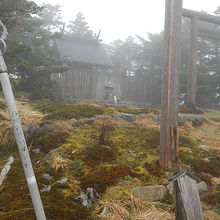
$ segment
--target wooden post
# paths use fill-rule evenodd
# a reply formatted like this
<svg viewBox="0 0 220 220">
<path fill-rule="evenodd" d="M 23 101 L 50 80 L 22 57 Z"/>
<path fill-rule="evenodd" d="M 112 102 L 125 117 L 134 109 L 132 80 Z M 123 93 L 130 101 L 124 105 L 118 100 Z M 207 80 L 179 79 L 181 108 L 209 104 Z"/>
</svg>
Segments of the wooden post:
<svg viewBox="0 0 220 220">
<path fill-rule="evenodd" d="M 175 143 L 176 146 L 178 146 L 178 135 L 174 135 L 173 129 L 174 131 L 176 128 L 176 133 L 178 134 L 177 128 L 178 120 L 178 106 L 179 84 L 180 56 L 181 34 L 182 8 L 182 0 L 166 0 L 165 26 L 164 31 L 164 61 L 163 84 L 162 94 L 161 109 L 161 117 L 160 140 L 160 151 L 159 160 L 160 166 L 167 169 L 171 166 L 173 160 L 171 155 L 172 143 Z"/>
<path fill-rule="evenodd" d="M 198 191 L 196 184 L 196 182 L 200 182 L 201 180 L 197 177 L 185 170 L 184 170 L 175 175 L 169 179 L 169 181 L 174 183 L 175 188 L 176 200 L 176 219 L 179 220 L 203 220 L 202 210 L 201 205 L 200 199 Z"/>
<path fill-rule="evenodd" d="M 191 22 L 190 45 L 188 60 L 188 69 L 187 86 L 186 101 L 186 105 L 190 108 L 195 108 L 196 102 L 195 104 L 196 92 L 196 88 L 197 70 L 197 50 L 198 32 L 198 25 L 199 17 L 197 16 L 195 16 L 191 18 Z"/>
</svg>

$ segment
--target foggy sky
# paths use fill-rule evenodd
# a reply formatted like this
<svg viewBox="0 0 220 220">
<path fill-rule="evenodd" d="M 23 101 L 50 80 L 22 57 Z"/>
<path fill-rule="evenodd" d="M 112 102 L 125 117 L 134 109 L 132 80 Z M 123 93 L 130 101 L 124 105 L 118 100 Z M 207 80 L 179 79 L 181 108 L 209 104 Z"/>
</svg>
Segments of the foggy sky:
<svg viewBox="0 0 220 220">
<path fill-rule="evenodd" d="M 163 30 L 164 22 L 164 14 L 165 0 L 35 0 L 35 2 L 39 3 L 43 2 L 55 5 L 57 4 L 62 6 L 62 10 L 63 12 L 62 16 L 64 21 L 67 22 L 70 20 L 74 20 L 77 13 L 80 11 L 83 13 L 92 30 L 97 33 L 101 28 L 101 38 L 106 42 L 110 42 L 114 40 L 119 38 L 124 39 L 130 35 L 139 35 L 143 37 L 147 37 L 147 32 L 154 33 L 158 33 Z M 220 0 L 183 0 L 183 7 L 199 11 L 202 10 L 211 13 L 217 9 L 217 6 L 220 6 Z"/>
</svg>

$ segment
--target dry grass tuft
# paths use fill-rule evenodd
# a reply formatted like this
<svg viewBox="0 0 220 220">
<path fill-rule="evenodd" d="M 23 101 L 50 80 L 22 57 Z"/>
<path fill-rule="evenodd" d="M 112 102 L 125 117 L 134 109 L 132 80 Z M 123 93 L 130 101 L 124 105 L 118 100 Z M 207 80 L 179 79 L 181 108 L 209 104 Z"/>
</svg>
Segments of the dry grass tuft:
<svg viewBox="0 0 220 220">
<path fill-rule="evenodd" d="M 151 128 L 155 129 L 159 129 L 160 126 L 161 125 L 157 124 L 150 119 L 143 119 L 136 121 L 136 124 L 138 127 L 151 129 Z"/>
<path fill-rule="evenodd" d="M 69 164 L 67 159 L 62 158 L 60 154 L 56 151 L 52 151 L 50 155 L 49 160 L 50 167 L 56 171 L 62 169 L 68 169 Z"/>
<path fill-rule="evenodd" d="M 160 211 L 155 208 L 155 207 L 147 205 L 146 203 L 139 200 L 135 198 L 127 198 L 122 200 L 108 202 L 110 201 L 100 201 L 96 208 L 94 212 L 95 215 L 107 220 L 125 220 L 123 219 L 132 220 L 134 219 L 139 220 L 173 220 L 174 218 L 174 214 L 172 214 L 167 211 Z M 104 215 L 103 213 L 105 209 L 106 214 Z"/>
</svg>

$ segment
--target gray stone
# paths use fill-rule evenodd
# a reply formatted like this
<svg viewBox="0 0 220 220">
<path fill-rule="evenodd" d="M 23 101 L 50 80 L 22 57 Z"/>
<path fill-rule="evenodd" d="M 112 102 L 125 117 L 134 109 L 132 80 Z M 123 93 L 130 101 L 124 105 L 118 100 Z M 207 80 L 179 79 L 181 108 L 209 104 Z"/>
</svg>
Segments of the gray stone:
<svg viewBox="0 0 220 220">
<path fill-rule="evenodd" d="M 85 118 L 83 119 L 79 119 L 77 122 L 77 124 L 92 124 L 94 120 L 94 118 Z"/>
<path fill-rule="evenodd" d="M 142 119 L 146 119 L 147 117 L 147 115 L 145 114 L 138 114 L 138 117 Z"/>
<path fill-rule="evenodd" d="M 42 153 L 39 148 L 35 148 L 37 149 L 33 149 L 32 152 L 36 154 L 42 154 Z"/>
<path fill-rule="evenodd" d="M 167 191 L 166 187 L 165 187 L 161 185 L 156 185 L 158 186 L 149 186 L 139 187 L 131 190 L 131 195 L 142 200 L 159 200 L 163 199 Z"/>
<path fill-rule="evenodd" d="M 207 184 L 203 181 L 199 183 L 198 182 L 197 186 L 199 193 L 206 193 L 208 191 Z"/>
<path fill-rule="evenodd" d="M 49 192 L 51 189 L 52 185 L 48 185 L 50 186 L 46 186 L 45 188 L 41 189 L 41 192 Z"/>
<path fill-rule="evenodd" d="M 43 178 L 47 179 L 48 180 L 52 180 L 53 179 L 49 174 L 45 173 L 44 175 L 43 173 Z"/>
<path fill-rule="evenodd" d="M 96 119 L 111 119 L 111 116 L 108 116 L 100 115 L 95 118 Z"/>
<path fill-rule="evenodd" d="M 173 184 L 171 183 L 172 184 L 168 184 L 167 187 L 168 190 L 170 194 L 173 194 Z"/>
<path fill-rule="evenodd" d="M 201 117 L 194 116 L 190 115 L 179 115 L 178 118 L 178 124 L 180 125 L 184 125 L 187 121 L 191 121 L 193 126 L 196 127 L 201 126 L 206 120 L 205 118 Z"/>
<path fill-rule="evenodd" d="M 121 113 L 116 113 L 111 115 L 116 118 L 120 118 L 128 122 L 134 122 L 135 120 L 135 116 L 133 114 Z"/>
<path fill-rule="evenodd" d="M 220 118 L 209 118 L 209 120 L 216 122 L 220 122 Z"/>
<path fill-rule="evenodd" d="M 151 118 L 153 122 L 158 123 L 160 122 L 160 115 L 152 115 Z"/>
<path fill-rule="evenodd" d="M 68 182 L 68 179 L 65 177 L 57 181 L 57 183 L 63 184 Z"/>
<path fill-rule="evenodd" d="M 197 183 L 197 188 L 200 194 L 204 193 L 208 191 L 207 186 L 207 184 L 203 181 L 199 183 Z M 168 189 L 170 194 L 173 194 L 173 184 L 172 183 L 167 185 L 167 189 Z"/>
</svg>

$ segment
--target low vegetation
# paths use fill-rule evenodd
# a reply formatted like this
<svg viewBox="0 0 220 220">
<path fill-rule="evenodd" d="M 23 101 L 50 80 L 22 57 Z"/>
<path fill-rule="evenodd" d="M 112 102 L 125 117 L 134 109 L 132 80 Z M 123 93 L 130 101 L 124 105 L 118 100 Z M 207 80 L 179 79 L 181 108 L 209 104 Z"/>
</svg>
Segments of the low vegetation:
<svg viewBox="0 0 220 220">
<path fill-rule="evenodd" d="M 152 122 L 147 113 L 153 114 L 154 111 L 143 109 L 135 109 L 107 106 L 101 106 L 84 104 L 78 105 L 44 102 L 33 102 L 32 107 L 41 111 L 43 115 L 38 122 L 40 127 L 49 128 L 39 133 L 34 133 L 27 138 L 34 169 L 40 190 L 52 184 L 51 190 L 42 192 L 41 194 L 46 214 L 48 219 L 109 219 L 109 215 L 114 219 L 145 219 L 147 215 L 152 219 L 173 219 L 174 204 L 172 196 L 168 193 L 162 201 L 138 201 L 130 198 L 130 189 L 146 185 L 167 185 L 172 172 L 161 169 L 158 164 L 159 142 L 159 124 Z M 208 184 L 209 192 L 201 196 L 201 200 L 205 203 L 204 215 L 210 212 L 217 216 L 220 191 L 217 186 L 217 182 L 213 182 L 213 178 L 219 178 L 219 158 L 219 149 L 205 149 L 201 148 L 202 141 L 195 138 L 197 131 L 202 128 L 194 128 L 188 124 L 180 126 L 180 155 L 183 169 L 187 169 L 198 176 Z M 15 155 L 15 161 L 10 172 L 3 183 L 0 193 L 0 219 L 34 219 L 34 212 L 19 156 L 11 132 L 0 146 L 0 168 L 4 165 L 10 155 Z M 86 191 L 86 187 L 93 187 L 103 198 L 96 204 L 93 213 L 74 201 L 81 191 Z M 98 119 L 88 124 L 77 124 L 75 120 L 100 115 L 108 115 L 119 111 L 135 114 L 137 119 L 132 123 L 119 119 Z M 98 217 L 105 206 L 111 211 L 103 218 Z M 10 125 L 5 131 L 0 123 L 1 134 L 12 131 Z M 64 177 L 69 180 L 65 183 L 56 183 Z M 211 128 L 220 125 L 217 123 L 210 125 L 208 120 L 204 126 L 209 124 Z M 42 174 L 49 174 L 52 178 L 48 180 L 44 178 Z M 138 114 L 145 114 L 145 119 L 141 118 Z M 4 121 L 9 123 L 9 118 L 5 117 Z M 35 153 L 38 148 L 40 153 Z M 5 111 L 0 109 L 0 113 Z"/>
</svg>

